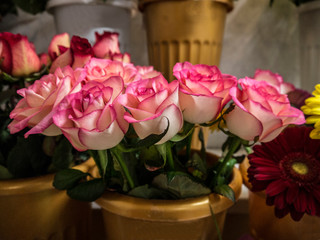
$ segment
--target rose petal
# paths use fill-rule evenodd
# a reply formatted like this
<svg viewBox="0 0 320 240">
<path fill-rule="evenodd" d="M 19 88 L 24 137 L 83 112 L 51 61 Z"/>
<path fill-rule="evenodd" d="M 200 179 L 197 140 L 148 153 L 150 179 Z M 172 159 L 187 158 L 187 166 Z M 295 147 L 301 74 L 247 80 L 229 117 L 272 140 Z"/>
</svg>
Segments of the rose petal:
<svg viewBox="0 0 320 240">
<path fill-rule="evenodd" d="M 167 134 L 156 144 L 161 144 L 167 141 L 177 134 L 177 133 L 182 127 L 183 123 L 183 119 L 182 114 L 180 110 L 177 106 L 173 105 L 171 105 L 166 108 L 161 114 L 161 115 L 153 119 L 148 120 L 144 121 L 132 121 L 133 126 L 140 139 L 143 139 L 148 136 L 152 134 L 162 134 L 167 127 L 169 122 L 169 128 Z"/>
<path fill-rule="evenodd" d="M 226 124 L 231 133 L 235 134 L 236 135 L 245 140 L 252 141 L 255 137 L 260 136 L 263 130 L 263 126 L 261 122 L 255 117 L 251 114 L 241 109 L 240 107 L 236 106 L 231 112 L 227 114 L 225 118 L 226 122 Z"/>
<path fill-rule="evenodd" d="M 88 131 L 84 129 L 80 129 L 79 132 L 79 138 L 84 145 L 89 149 L 98 150 L 102 150 L 111 148 L 117 145 L 122 139 L 124 135 L 123 131 L 121 129 L 116 121 L 114 121 L 105 131 L 101 132 L 100 132 L 96 130 Z"/>
</svg>

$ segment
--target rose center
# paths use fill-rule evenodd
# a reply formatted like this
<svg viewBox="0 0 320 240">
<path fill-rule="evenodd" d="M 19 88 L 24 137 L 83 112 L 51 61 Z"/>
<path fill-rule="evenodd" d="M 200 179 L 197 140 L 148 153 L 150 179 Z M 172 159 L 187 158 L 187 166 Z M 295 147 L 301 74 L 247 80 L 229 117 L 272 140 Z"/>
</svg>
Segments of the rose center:
<svg viewBox="0 0 320 240">
<path fill-rule="evenodd" d="M 154 94 L 154 90 L 151 88 L 138 88 L 137 92 L 138 92 L 139 95 L 147 95 Z"/>
</svg>

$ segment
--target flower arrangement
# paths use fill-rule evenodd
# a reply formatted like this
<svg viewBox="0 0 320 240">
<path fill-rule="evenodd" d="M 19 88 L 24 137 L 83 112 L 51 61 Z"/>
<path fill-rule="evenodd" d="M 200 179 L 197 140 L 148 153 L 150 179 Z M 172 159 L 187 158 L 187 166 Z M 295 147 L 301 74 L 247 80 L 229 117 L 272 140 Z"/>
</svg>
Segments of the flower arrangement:
<svg viewBox="0 0 320 240">
<path fill-rule="evenodd" d="M 59 49 L 55 46 L 49 46 L 48 53 L 37 54 L 34 45 L 28 41 L 27 37 L 19 34 L 14 34 L 7 32 L 2 32 L 0 35 L 0 54 L 1 58 L 0 65 L 0 99 L 1 103 L 0 112 L 0 142 L 1 146 L 0 157 L 0 179 L 19 178 L 35 176 L 51 172 L 70 167 L 87 159 L 88 155 L 74 150 L 69 142 L 65 139 L 58 136 L 54 137 L 42 135 L 34 135 L 28 138 L 22 136 L 27 132 L 18 130 L 15 134 L 10 134 L 7 127 L 10 121 L 9 115 L 21 98 L 19 94 L 28 96 L 30 92 L 25 89 L 43 76 L 48 74 L 52 67 L 52 61 L 58 57 Z M 70 46 L 70 40 L 68 34 L 61 34 L 53 39 L 59 43 L 59 48 L 64 49 Z M 40 111 L 40 107 L 34 109 L 33 115 L 38 113 L 35 111 Z M 74 51 L 70 55 L 75 61 L 79 58 L 72 56 Z M 112 37 L 117 38 L 117 34 Z M 66 54 L 71 53 L 68 50 Z M 86 44 L 85 40 L 82 45 Z M 76 46 L 80 47 L 80 43 Z"/>
<path fill-rule="evenodd" d="M 73 169 L 66 169 L 58 172 L 55 177 L 54 186 L 59 189 L 65 189 L 72 198 L 91 201 L 97 199 L 107 189 L 116 191 L 138 197 L 172 199 L 194 197 L 215 192 L 234 199 L 233 191 L 228 185 L 234 164 L 241 160 L 233 155 L 242 146 L 249 146 L 254 143 L 272 141 L 287 126 L 293 124 L 305 124 L 304 113 L 290 105 L 287 95 L 280 92 L 290 86 L 283 83 L 281 78 L 261 69 L 256 74 L 257 81 L 248 77 L 238 80 L 233 76 L 221 73 L 217 67 L 200 64 L 194 65 L 188 62 L 176 63 L 173 69 L 174 81 L 169 82 L 151 66 L 143 67 L 131 63 L 129 54 L 120 52 L 116 33 L 97 34 L 97 41 L 92 47 L 86 39 L 75 36 L 70 40 L 67 33 L 55 36 L 49 46 L 49 54 L 51 61 L 49 72 L 32 84 L 18 91 L 22 98 L 11 112 L 9 117 L 13 120 L 8 127 L 13 135 L 27 128 L 24 136 L 29 138 L 34 135 L 60 136 L 63 134 L 78 152 L 87 152 L 94 158 L 99 174 L 86 173 Z M 228 135 L 228 139 L 223 145 L 223 155 L 214 163 L 206 161 L 204 143 L 199 151 L 192 151 L 191 144 L 194 129 L 199 126 L 218 128 Z M 260 80 L 267 77 L 277 80 L 271 84 Z M 199 138 L 203 143 L 203 137 L 200 130 Z"/>
</svg>

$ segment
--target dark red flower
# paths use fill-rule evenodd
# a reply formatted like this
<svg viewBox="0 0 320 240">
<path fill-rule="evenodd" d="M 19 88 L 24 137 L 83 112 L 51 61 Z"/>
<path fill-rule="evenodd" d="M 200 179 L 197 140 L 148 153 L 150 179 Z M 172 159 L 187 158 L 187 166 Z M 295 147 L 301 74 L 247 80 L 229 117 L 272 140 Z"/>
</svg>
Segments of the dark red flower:
<svg viewBox="0 0 320 240">
<path fill-rule="evenodd" d="M 248 156 L 250 164 L 248 171 L 248 176 L 252 186 L 252 191 L 260 191 L 265 190 L 267 197 L 266 204 L 275 206 L 275 215 L 280 218 L 290 213 L 292 220 L 299 221 L 305 213 L 312 215 L 320 216 L 320 140 L 311 139 L 309 135 L 312 129 L 311 127 L 301 126 L 287 127 L 277 138 L 269 142 L 254 146 L 254 152 Z"/>
</svg>

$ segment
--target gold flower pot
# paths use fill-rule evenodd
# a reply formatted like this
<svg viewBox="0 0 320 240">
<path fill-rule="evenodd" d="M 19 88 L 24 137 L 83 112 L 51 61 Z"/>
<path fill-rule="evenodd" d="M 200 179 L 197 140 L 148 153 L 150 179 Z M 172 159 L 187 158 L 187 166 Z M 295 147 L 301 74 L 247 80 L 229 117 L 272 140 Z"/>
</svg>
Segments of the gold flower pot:
<svg viewBox="0 0 320 240">
<path fill-rule="evenodd" d="M 316 240 L 320 239 L 320 219 L 319 217 L 307 215 L 305 214 L 301 220 L 297 222 L 291 219 L 290 215 L 284 216 L 286 217 L 280 219 L 275 216 L 274 211 L 274 207 L 266 205 L 266 197 L 265 192 L 253 192 L 249 191 L 249 226 L 251 235 L 257 240 L 282 240 L 286 239 L 295 240 Z M 247 174 L 247 170 L 249 166 L 249 162 L 247 158 L 240 166 L 240 171 L 243 177 L 244 184 L 251 190 L 251 185 L 248 179 Z"/>
<path fill-rule="evenodd" d="M 149 60 L 150 64 L 154 66 L 156 70 L 161 71 L 168 80 L 173 80 L 172 69 L 176 62 L 188 61 L 194 64 L 200 64 L 219 65 L 225 21 L 227 12 L 231 10 L 233 6 L 233 0 L 139 0 L 139 9 L 143 12 L 147 35 Z"/>
<path fill-rule="evenodd" d="M 73 200 L 68 197 L 65 192 L 54 189 L 52 185 L 54 174 L 48 174 L 48 175 L 30 178 L 9 180 L 0 180 L 0 240 L 31 240 L 38 239 L 45 240 L 49 239 L 70 240 L 85 240 L 90 239 L 91 209 L 90 203 Z M 75 168 L 79 169 L 83 171 L 88 171 L 93 164 L 93 158 Z"/>
<path fill-rule="evenodd" d="M 102 197 L 95 201 L 101 206 L 104 218 L 105 232 L 108 240 L 170 240 L 184 240 L 188 239 L 197 240 L 211 240 L 218 239 L 217 230 L 213 216 L 211 214 L 210 205 L 212 209 L 221 233 L 222 233 L 226 214 L 228 209 L 234 204 L 232 201 L 220 195 L 214 194 L 193 198 L 178 200 L 152 200 L 132 197 L 114 192 L 106 192 Z M 229 185 L 234 191 L 237 200 L 241 192 L 242 179 L 239 171 L 234 169 L 233 174 L 233 178 Z"/>
</svg>

